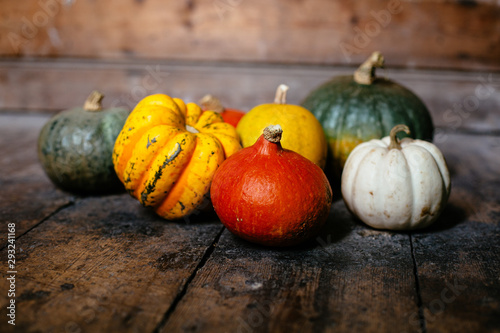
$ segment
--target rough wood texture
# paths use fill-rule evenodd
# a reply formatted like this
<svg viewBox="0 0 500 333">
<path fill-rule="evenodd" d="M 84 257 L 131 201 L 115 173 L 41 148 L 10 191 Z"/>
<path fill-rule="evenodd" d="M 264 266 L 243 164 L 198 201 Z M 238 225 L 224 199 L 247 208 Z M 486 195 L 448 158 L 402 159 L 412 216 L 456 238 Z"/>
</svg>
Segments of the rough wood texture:
<svg viewBox="0 0 500 333">
<path fill-rule="evenodd" d="M 2 185 L 9 184 L 2 192 L 0 223 L 3 230 L 12 220 L 26 232 L 17 232 L 16 327 L 7 323 L 6 309 L 9 284 L 5 266 L 0 279 L 0 332 L 355 332 L 498 332 L 500 313 L 500 227 L 499 223 L 500 137 L 482 134 L 466 134 L 447 129 L 438 145 L 448 162 L 452 178 L 452 194 L 442 217 L 430 228 L 409 233 L 380 231 L 369 228 L 352 217 L 338 197 L 333 207 L 328 224 L 319 237 L 301 246 L 288 249 L 273 249 L 252 245 L 233 236 L 213 217 L 197 215 L 189 222 L 165 222 L 126 194 L 94 197 L 72 197 L 57 191 L 40 170 L 34 148 L 38 130 L 48 118 L 40 115 L 4 115 L 0 116 L 0 146 L 3 153 L 1 162 L 6 171 L 0 178 Z M 7 247 L 0 248 L 0 262 L 7 263 Z M 25 150 L 21 153 L 11 145 L 17 137 Z M 31 227 L 25 228 L 24 220 L 31 221 Z M 11 198 L 21 198 L 21 205 Z"/>
<path fill-rule="evenodd" d="M 422 232 L 417 232 L 412 235 L 415 259 L 418 269 L 418 278 L 425 324 L 429 332 L 434 331 L 440 332 L 449 331 L 478 332 L 484 331 L 499 332 L 500 328 L 500 197 L 499 191 L 500 185 L 500 137 L 482 136 L 450 135 L 449 140 L 441 144 L 452 173 L 452 192 L 449 204 L 441 222 Z"/>
<path fill-rule="evenodd" d="M 46 0 L 42 1 L 2 1 L 2 24 L 0 28 L 0 55 L 109 58 L 145 58 L 250 61 L 321 64 L 346 64 L 360 62 L 375 49 L 382 50 L 395 65 L 407 67 L 435 67 L 488 69 L 499 68 L 500 44 L 498 39 L 500 7 L 496 1 L 410 1 L 404 0 L 348 1 L 315 1 L 257 0 L 163 1 L 159 0 L 137 1 L 77 1 Z"/>
<path fill-rule="evenodd" d="M 72 196 L 54 188 L 38 163 L 36 152 L 36 146 L 38 135 L 42 125 L 50 118 L 46 116 L 16 116 L 0 115 L 0 122 L 0 170 L 0 187 L 2 191 L 0 203 L 0 218 L 7 223 L 16 223 L 17 229 L 16 234 L 20 236 L 41 221 L 74 200 Z M 6 233 L 2 232 L 0 243 L 0 248 L 4 247 L 6 240 Z"/>
<path fill-rule="evenodd" d="M 201 63 L 152 61 L 134 62 L 81 61 L 66 59 L 51 61 L 0 61 L 0 110 L 61 110 L 81 105 L 91 90 L 97 89 L 107 95 L 103 101 L 105 106 L 122 106 L 131 109 L 145 96 L 159 92 L 196 102 L 208 93 L 218 96 L 226 106 L 247 110 L 259 104 L 273 102 L 276 87 L 283 82 L 291 86 L 286 99 L 291 103 L 299 103 L 315 87 L 337 75 L 351 75 L 356 68 L 336 67 L 270 65 L 205 64 Z M 453 131 L 463 129 L 477 131 L 492 131 L 500 128 L 500 73 L 494 72 L 415 71 L 393 69 L 389 63 L 386 69 L 378 69 L 377 74 L 394 80 L 415 92 L 426 104 L 431 112 L 435 125 Z M 436 134 L 438 142 L 445 133 L 440 130 Z"/>
<path fill-rule="evenodd" d="M 221 223 L 215 220 L 202 222 L 194 215 L 188 222 L 168 223 L 142 207 L 126 194 L 103 197 L 75 197 L 56 189 L 43 172 L 36 156 L 36 144 L 39 131 L 49 117 L 36 115 L 0 115 L 0 165 L 5 172 L 1 173 L 2 197 L 0 204 L 0 219 L 3 231 L 9 223 L 16 223 L 16 268 L 18 272 L 16 284 L 17 323 L 15 327 L 7 324 L 5 320 L 0 321 L 0 332 L 24 332 L 43 331 L 79 332 L 92 331 L 121 332 L 128 327 L 134 327 L 138 330 L 152 331 L 161 321 L 163 316 L 180 292 L 222 228 Z M 0 305 L 2 318 L 6 318 L 8 281 L 6 271 L 2 271 Z M 2 232 L 0 259 L 7 264 L 6 232 Z"/>
<path fill-rule="evenodd" d="M 374 231 L 354 221 L 342 201 L 337 201 L 333 208 L 326 228 L 322 231 L 321 236 L 302 246 L 289 250 L 271 249 L 252 245 L 237 238 L 225 230 L 214 252 L 192 283 L 162 332 L 218 332 L 223 328 L 228 332 L 369 332 L 408 331 L 411 327 L 406 317 L 418 309 L 409 238 L 408 234 Z M 194 313 L 193 308 L 204 309 Z M 390 322 L 382 318 L 391 318 Z"/>
<path fill-rule="evenodd" d="M 122 332 L 128 329 L 145 332 L 153 332 L 177 296 L 222 227 L 220 222 L 206 223 L 168 223 L 141 207 L 135 200 L 125 195 L 82 199 L 44 222 L 32 232 L 18 239 L 17 246 L 24 250 L 17 257 L 17 320 L 16 329 L 27 332 L 37 331 L 46 332 L 55 331 L 110 332 Z M 11 332 L 13 327 L 2 320 L 0 326 L 2 332 Z M 5 317 L 5 295 L 0 299 L 2 317 Z M 5 278 L 0 283 L 0 290 L 8 290 Z M 6 263 L 5 250 L 0 256 Z"/>
</svg>

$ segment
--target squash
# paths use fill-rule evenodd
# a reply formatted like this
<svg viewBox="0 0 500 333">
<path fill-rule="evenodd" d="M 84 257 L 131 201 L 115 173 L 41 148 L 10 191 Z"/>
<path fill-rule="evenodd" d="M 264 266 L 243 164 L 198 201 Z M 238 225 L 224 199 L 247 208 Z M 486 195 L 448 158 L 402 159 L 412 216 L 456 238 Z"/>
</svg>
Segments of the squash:
<svg viewBox="0 0 500 333">
<path fill-rule="evenodd" d="M 405 138 L 399 142 L 396 136 L 399 131 L 404 131 L 409 135 L 409 128 L 405 125 L 397 125 L 391 131 L 389 136 L 379 140 L 375 139 L 358 145 L 350 154 L 345 165 L 341 180 L 341 189 L 343 198 L 349 210 L 367 225 L 380 229 L 402 230 L 428 227 L 437 219 L 445 206 L 449 196 L 451 187 L 450 177 L 444 157 L 437 147 L 427 141 Z"/>
<path fill-rule="evenodd" d="M 240 120 L 245 114 L 243 111 L 235 109 L 227 108 L 224 107 L 218 98 L 212 95 L 208 94 L 203 97 L 199 102 L 200 105 L 204 111 L 208 110 L 213 111 L 220 113 L 224 121 L 225 122 L 230 124 L 236 127 Z"/>
<path fill-rule="evenodd" d="M 214 173 L 223 161 L 241 148 L 238 136 L 234 127 L 224 122 L 220 114 L 210 111 L 203 112 L 199 106 L 194 103 L 185 104 L 181 99 L 173 98 L 163 94 L 154 94 L 146 97 L 138 103 L 128 118 L 116 141 L 113 154 L 113 161 L 116 173 L 128 192 L 145 206 L 153 208 L 157 214 L 166 219 L 172 220 L 186 217 L 194 212 L 200 211 L 201 207 L 206 201 Z"/>
<path fill-rule="evenodd" d="M 55 185 L 67 191 L 85 194 L 93 194 L 111 192 L 123 190 L 123 186 L 119 181 L 113 169 L 112 154 L 114 143 L 129 113 L 126 109 L 120 108 L 102 109 L 101 101 L 104 96 L 100 93 L 95 91 L 90 94 L 83 107 L 75 108 L 58 113 L 45 124 L 38 137 L 38 157 L 45 172 Z"/>
<path fill-rule="evenodd" d="M 353 76 L 338 76 L 316 88 L 304 99 L 301 105 L 308 109 L 318 118 L 324 129 L 328 142 L 329 150 L 326 171 L 328 176 L 334 179 L 339 179 L 346 160 L 351 151 L 360 143 L 374 139 L 379 139 L 388 135 L 393 126 L 402 123 L 408 125 L 414 138 L 423 140 L 432 141 L 434 129 L 430 113 L 424 103 L 412 92 L 403 86 L 388 79 L 375 76 L 375 69 L 384 65 L 384 57 L 378 52 L 374 52 L 356 71 Z"/>
<path fill-rule="evenodd" d="M 243 116 L 237 127 L 237 131 L 240 136 L 243 147 L 249 147 L 255 143 L 262 133 L 263 129 L 272 124 L 280 124 L 285 132 L 281 143 L 285 149 L 290 149 L 300 154 L 322 168 L 325 166 L 327 150 L 327 142 L 321 124 L 309 110 L 297 105 L 286 104 L 286 93 L 289 87 L 283 84 L 277 89 L 274 103 L 256 106 Z"/>
<path fill-rule="evenodd" d="M 299 244 L 316 235 L 326 221 L 330 211 L 332 200 L 332 191 L 329 183 L 321 168 L 292 150 L 283 149 L 280 142 L 283 131 L 278 125 L 266 127 L 256 143 L 252 146 L 243 149 L 226 160 L 215 174 L 211 188 L 211 198 L 215 211 L 224 225 L 234 234 L 249 241 L 269 246 L 289 246 Z"/>
</svg>

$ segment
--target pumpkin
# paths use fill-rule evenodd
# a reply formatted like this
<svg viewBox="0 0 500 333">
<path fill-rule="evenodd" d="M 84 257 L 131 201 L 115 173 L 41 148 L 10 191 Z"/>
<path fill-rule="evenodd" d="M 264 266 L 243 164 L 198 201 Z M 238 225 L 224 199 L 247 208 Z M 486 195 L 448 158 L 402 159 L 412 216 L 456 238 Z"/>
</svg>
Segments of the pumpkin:
<svg viewBox="0 0 500 333">
<path fill-rule="evenodd" d="M 351 153 L 347 160 L 341 179 L 341 189 L 343 198 L 349 210 L 366 224 L 375 228 L 398 230 L 423 228 L 433 223 L 439 216 L 446 204 L 450 193 L 450 177 L 444 157 L 436 146 L 426 141 L 407 138 L 399 141 L 396 136 L 399 131 L 404 131 L 409 135 L 409 128 L 405 125 L 397 125 L 391 131 L 389 136 L 379 140 L 375 139 L 358 145 Z"/>
<path fill-rule="evenodd" d="M 163 94 L 154 94 L 146 97 L 138 103 L 128 118 L 116 141 L 113 154 L 113 161 L 116 173 L 129 193 L 147 207 L 152 207 L 160 217 L 171 220 L 185 217 L 200 209 L 208 195 L 214 173 L 223 161 L 241 148 L 238 136 L 234 127 L 224 122 L 220 114 L 210 111 L 203 112 L 199 106 L 194 103 L 185 104 L 181 99 L 173 98 Z"/>
<path fill-rule="evenodd" d="M 280 142 L 283 129 L 278 125 L 266 127 L 255 144 L 243 149 L 226 160 L 216 172 L 211 187 L 211 198 L 215 211 L 226 228 L 236 235 L 248 241 L 270 246 L 289 246 L 298 244 L 316 235 L 327 219 L 332 201 L 332 191 L 329 183 L 321 168 L 299 154 L 290 150 L 283 149 Z"/>
<path fill-rule="evenodd" d="M 325 166 L 327 150 L 327 142 L 321 125 L 314 115 L 306 109 L 298 105 L 286 104 L 286 93 L 289 87 L 282 84 L 277 89 L 274 103 L 260 105 L 253 108 L 247 113 L 242 118 L 238 124 L 237 131 L 240 136 L 243 147 L 249 147 L 255 143 L 262 133 L 263 129 L 272 124 L 280 124 L 284 132 L 284 135 L 281 143 L 285 149 L 290 149 L 300 154 L 322 168 Z"/>
<path fill-rule="evenodd" d="M 310 110 L 320 121 L 327 137 L 329 149 L 326 171 L 329 177 L 339 179 L 346 160 L 351 151 L 360 143 L 374 139 L 379 139 L 387 135 L 394 126 L 401 123 L 406 124 L 410 128 L 413 138 L 432 141 L 434 128 L 429 111 L 421 99 L 408 89 L 399 84 L 388 79 L 375 76 L 375 69 L 384 65 L 384 57 L 378 52 L 374 52 L 355 72 L 353 76 L 338 76 L 316 88 L 304 99 L 301 105 Z"/>
<path fill-rule="evenodd" d="M 83 106 L 60 112 L 49 120 L 43 127 L 38 138 L 38 156 L 44 171 L 55 185 L 67 191 L 90 194 L 112 192 L 124 189 L 119 181 L 113 169 L 112 154 L 114 143 L 129 113 L 126 109 L 118 108 L 103 109 L 101 103 L 103 96 L 100 92 L 94 91 L 90 95 Z"/>
<path fill-rule="evenodd" d="M 213 111 L 220 113 L 224 121 L 225 122 L 230 124 L 236 127 L 240 120 L 245 114 L 243 111 L 229 108 L 225 108 L 217 97 L 208 94 L 203 97 L 199 102 L 200 105 L 204 111 L 208 110 Z"/>
</svg>

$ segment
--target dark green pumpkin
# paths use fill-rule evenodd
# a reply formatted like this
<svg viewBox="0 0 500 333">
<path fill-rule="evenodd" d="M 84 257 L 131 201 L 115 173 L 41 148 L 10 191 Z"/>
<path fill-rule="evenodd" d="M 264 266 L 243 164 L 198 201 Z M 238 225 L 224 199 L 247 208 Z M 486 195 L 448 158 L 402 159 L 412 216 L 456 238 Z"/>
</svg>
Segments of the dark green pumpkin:
<svg viewBox="0 0 500 333">
<path fill-rule="evenodd" d="M 93 92 L 85 102 L 85 106 L 64 111 L 54 116 L 45 124 L 40 133 L 38 141 L 38 156 L 44 170 L 53 183 L 63 189 L 71 192 L 93 194 L 120 191 L 123 187 L 115 173 L 112 160 L 112 153 L 115 141 L 122 128 L 129 113 L 126 109 L 120 108 L 102 109 L 100 103 L 103 97 L 99 92 Z"/>
<path fill-rule="evenodd" d="M 323 126 L 329 145 L 328 159 L 325 170 L 330 176 L 338 179 L 348 156 L 355 146 L 363 142 L 388 136 L 391 130 L 395 125 L 404 124 L 410 128 L 410 136 L 416 139 L 432 141 L 434 128 L 429 111 L 420 98 L 403 86 L 388 79 L 375 77 L 375 68 L 383 66 L 384 59 L 379 52 L 375 52 L 352 76 L 342 76 L 336 77 L 313 90 L 301 104 L 313 113 Z M 406 134 L 402 133 L 401 137 Z"/>
</svg>

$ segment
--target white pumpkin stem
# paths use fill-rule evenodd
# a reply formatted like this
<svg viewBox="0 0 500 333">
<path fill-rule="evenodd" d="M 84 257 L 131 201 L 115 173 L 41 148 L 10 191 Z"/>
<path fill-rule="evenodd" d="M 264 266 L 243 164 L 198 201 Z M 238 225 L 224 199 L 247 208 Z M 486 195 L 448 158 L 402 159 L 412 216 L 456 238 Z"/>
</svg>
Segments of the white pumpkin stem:
<svg viewBox="0 0 500 333">
<path fill-rule="evenodd" d="M 266 140 L 273 143 L 277 143 L 281 141 L 281 139 L 283 131 L 280 125 L 276 125 L 270 125 L 266 127 L 263 131 L 263 135 Z"/>
<path fill-rule="evenodd" d="M 388 149 L 397 149 L 401 150 L 401 146 L 399 141 L 397 137 L 397 134 L 402 131 L 409 135 L 410 134 L 410 130 L 408 126 L 403 124 L 398 124 L 392 128 L 389 135 L 390 137 L 390 143 Z"/>
<path fill-rule="evenodd" d="M 97 91 L 92 91 L 88 98 L 86 100 L 83 107 L 85 111 L 93 111 L 91 112 L 99 111 L 103 108 L 101 102 L 104 96 L 104 95 Z"/>
<path fill-rule="evenodd" d="M 208 94 L 201 99 L 200 98 L 199 104 L 206 110 L 214 111 L 218 113 L 222 113 L 224 110 L 222 104 L 218 98 L 212 95 Z"/>
<path fill-rule="evenodd" d="M 274 102 L 276 104 L 286 104 L 286 94 L 289 88 L 288 86 L 284 84 L 280 84 L 277 89 Z"/>
<path fill-rule="evenodd" d="M 375 68 L 383 68 L 384 64 L 384 58 L 380 52 L 375 51 L 354 73 L 354 80 L 359 84 L 369 85 L 372 84 L 376 77 L 375 74 Z"/>
</svg>

